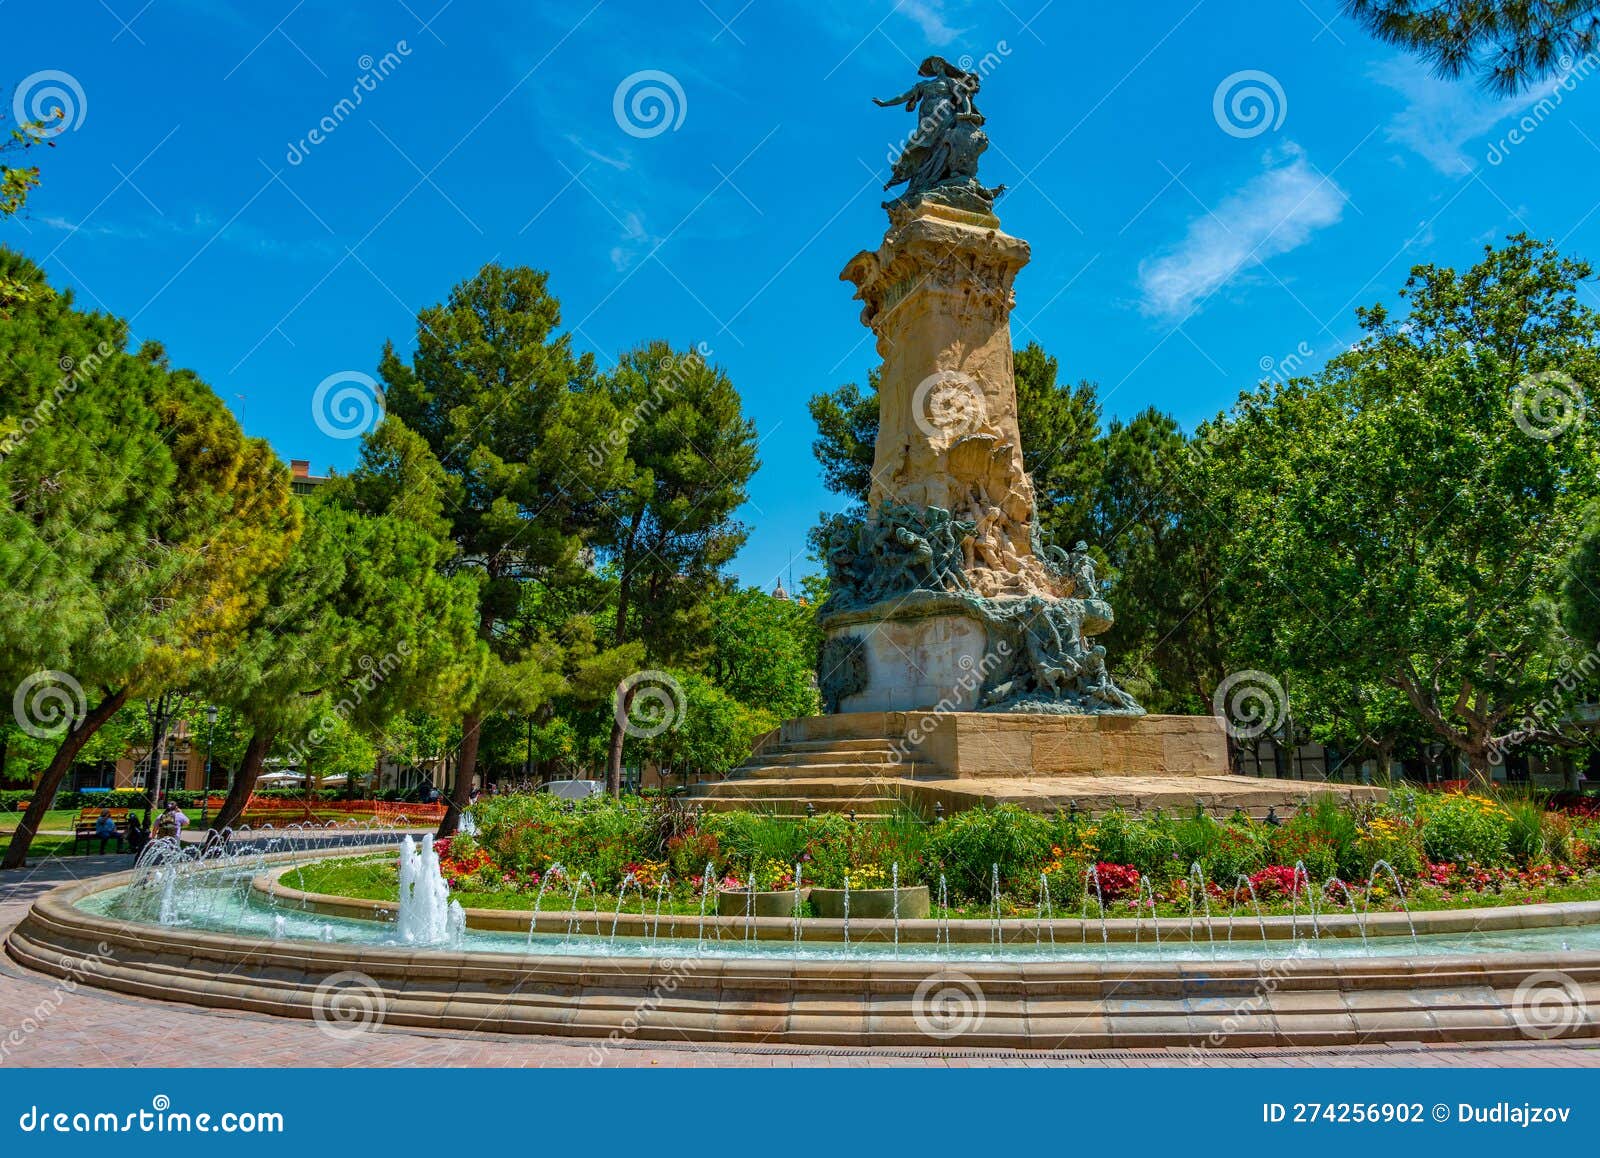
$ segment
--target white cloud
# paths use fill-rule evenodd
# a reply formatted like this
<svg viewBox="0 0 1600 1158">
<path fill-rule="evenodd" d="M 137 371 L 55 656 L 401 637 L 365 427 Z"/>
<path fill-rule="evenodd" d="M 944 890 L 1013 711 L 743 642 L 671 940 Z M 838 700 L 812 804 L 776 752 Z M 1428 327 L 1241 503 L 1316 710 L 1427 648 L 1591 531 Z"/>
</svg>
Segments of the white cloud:
<svg viewBox="0 0 1600 1158">
<path fill-rule="evenodd" d="M 652 251 L 664 240 L 650 233 L 640 215 L 634 212 L 627 212 L 622 221 L 623 233 L 617 245 L 612 248 L 609 255 L 613 265 L 619 272 L 629 268 L 642 256 Z"/>
<path fill-rule="evenodd" d="M 902 0 L 898 10 L 919 25 L 927 41 L 936 46 L 944 46 L 954 40 L 962 32 L 949 26 L 946 19 L 943 0 Z"/>
<path fill-rule="evenodd" d="M 1191 219 L 1184 238 L 1169 251 L 1140 263 L 1141 308 L 1146 314 L 1175 319 L 1187 316 L 1213 293 L 1245 271 L 1258 267 L 1268 258 L 1288 252 L 1306 243 L 1316 231 L 1339 222 L 1348 197 L 1333 181 L 1318 174 L 1305 159 L 1304 151 L 1290 143 L 1281 154 L 1267 154 L 1266 168 L 1208 212 Z"/>
<path fill-rule="evenodd" d="M 590 159 L 620 171 L 626 171 L 632 168 L 632 157 L 625 149 L 619 156 L 612 156 L 588 145 L 576 133 L 566 133 L 565 140 Z"/>
<path fill-rule="evenodd" d="M 1445 176 L 1461 177 L 1477 167 L 1478 159 L 1466 153 L 1466 146 L 1508 118 L 1516 116 L 1548 96 L 1561 81 L 1554 78 L 1517 97 L 1505 100 L 1486 94 L 1470 80 L 1450 81 L 1437 78 L 1409 57 L 1396 57 L 1374 66 L 1370 74 L 1373 79 L 1403 96 L 1406 105 L 1386 124 L 1386 139 L 1414 151 Z"/>
</svg>

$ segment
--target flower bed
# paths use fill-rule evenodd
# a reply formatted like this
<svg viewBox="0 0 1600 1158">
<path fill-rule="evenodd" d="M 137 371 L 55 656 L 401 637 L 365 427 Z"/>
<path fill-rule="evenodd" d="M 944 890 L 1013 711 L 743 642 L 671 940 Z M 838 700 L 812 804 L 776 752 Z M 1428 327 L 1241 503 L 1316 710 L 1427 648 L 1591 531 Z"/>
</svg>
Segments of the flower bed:
<svg viewBox="0 0 1600 1158">
<path fill-rule="evenodd" d="M 706 893 L 793 890 L 797 871 L 801 887 L 863 890 L 926 885 L 938 905 L 941 876 L 953 915 L 1034 914 L 1047 895 L 1053 911 L 1063 916 L 1103 902 L 1107 915 L 1185 914 L 1192 909 L 1304 912 L 1314 901 L 1320 910 L 1399 907 L 1399 890 L 1414 909 L 1600 898 L 1600 820 L 1571 811 L 1479 795 L 1423 793 L 1401 787 L 1383 804 L 1347 808 L 1325 797 L 1278 827 L 1241 817 L 1032 814 L 1012 807 L 971 810 L 934 824 L 909 813 L 851 821 L 835 813 L 795 819 L 744 813 L 699 814 L 669 798 L 562 802 L 543 796 L 497 797 L 478 804 L 478 834 L 438 842 L 441 863 L 452 890 L 476 908 L 529 908 L 543 886 L 546 908 L 565 906 L 582 877 L 579 904 L 614 907 L 620 891 L 624 910 L 662 903 L 665 911 L 695 911 Z"/>
</svg>

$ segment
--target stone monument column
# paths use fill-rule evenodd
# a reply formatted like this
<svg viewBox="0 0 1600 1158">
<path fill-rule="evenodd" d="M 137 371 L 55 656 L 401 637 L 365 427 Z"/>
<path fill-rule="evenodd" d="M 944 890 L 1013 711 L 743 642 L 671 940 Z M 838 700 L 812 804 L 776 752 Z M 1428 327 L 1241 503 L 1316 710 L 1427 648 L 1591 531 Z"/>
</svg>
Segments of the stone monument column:
<svg viewBox="0 0 1600 1158">
<path fill-rule="evenodd" d="M 891 208 L 891 224 L 879 249 L 856 254 L 840 276 L 856 285 L 864 323 L 874 331 L 882 364 L 879 386 L 880 421 L 869 506 L 876 510 L 886 503 L 942 509 L 975 524 L 973 540 L 962 562 L 978 594 L 1064 593 L 1034 557 L 1034 491 L 1024 468 L 1018 428 L 1009 320 L 1015 274 L 1030 260 L 1028 243 L 1003 232 L 996 216 L 922 200 Z"/>
<path fill-rule="evenodd" d="M 1085 543 L 1069 551 L 1043 543 L 1019 434 L 1009 322 L 1015 275 L 1030 259 L 1028 243 L 1004 233 L 992 207 L 1000 191 L 977 181 L 977 160 L 988 144 L 975 101 L 979 77 L 931 56 L 908 92 L 876 103 L 919 113 L 887 186 L 907 185 L 906 193 L 885 205 L 891 221 L 879 249 L 856 254 L 840 277 L 854 284 L 882 360 L 874 470 L 865 517 L 834 516 L 820 531 L 831 593 L 818 615 L 825 637 L 818 678 L 828 712 L 971 711 L 1139 715 L 1142 709 L 1109 679 L 1104 650 L 1087 641 L 1113 623 Z"/>
</svg>

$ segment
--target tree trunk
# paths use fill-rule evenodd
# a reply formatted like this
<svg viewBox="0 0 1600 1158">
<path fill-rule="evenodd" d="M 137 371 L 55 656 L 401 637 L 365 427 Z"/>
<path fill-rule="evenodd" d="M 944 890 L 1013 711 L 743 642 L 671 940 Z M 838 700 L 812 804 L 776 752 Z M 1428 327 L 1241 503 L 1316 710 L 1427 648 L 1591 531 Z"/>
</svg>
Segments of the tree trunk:
<svg viewBox="0 0 1600 1158">
<path fill-rule="evenodd" d="M 1488 745 L 1479 743 L 1464 752 L 1468 762 L 1470 783 L 1474 789 L 1490 788 L 1493 784 L 1492 767 L 1489 757 Z"/>
<path fill-rule="evenodd" d="M 0 866 L 7 869 L 24 867 L 29 849 L 65 775 L 72 765 L 78 753 L 95 732 L 119 710 L 126 701 L 128 692 L 126 687 L 108 695 L 91 711 L 65 734 L 55 754 L 41 776 L 29 806 L 18 825 Z"/>
<path fill-rule="evenodd" d="M 608 750 L 606 773 L 606 790 L 612 797 L 619 797 L 621 793 L 621 777 L 625 738 L 624 723 L 634 695 L 634 688 L 630 687 L 620 704 L 616 706 Z"/>
<path fill-rule="evenodd" d="M 257 784 L 265 757 L 276 737 L 276 729 L 257 728 L 252 733 L 226 797 L 217 814 L 215 828 L 234 827 L 241 818 Z"/>
<path fill-rule="evenodd" d="M 453 835 L 458 827 L 461 813 L 465 811 L 470 801 L 471 788 L 475 773 L 480 736 L 481 714 L 474 712 L 463 717 L 463 730 L 455 781 L 450 797 L 446 813 L 441 822 L 436 838 L 443 839 Z"/>
</svg>

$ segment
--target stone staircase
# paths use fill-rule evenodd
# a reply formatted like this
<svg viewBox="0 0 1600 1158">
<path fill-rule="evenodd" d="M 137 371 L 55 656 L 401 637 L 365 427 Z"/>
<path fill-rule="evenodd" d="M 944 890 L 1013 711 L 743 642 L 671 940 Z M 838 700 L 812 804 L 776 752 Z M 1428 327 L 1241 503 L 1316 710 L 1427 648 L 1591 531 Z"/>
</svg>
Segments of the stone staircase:
<svg viewBox="0 0 1600 1158">
<path fill-rule="evenodd" d="M 697 785 L 689 796 L 709 810 L 744 809 L 783 814 L 802 814 L 809 804 L 815 811 L 854 812 L 859 815 L 878 815 L 893 812 L 914 782 L 943 778 L 936 768 L 922 761 L 900 759 L 899 746 L 887 737 L 785 741 L 775 735 L 722 781 Z"/>
<path fill-rule="evenodd" d="M 919 714 L 891 713 L 847 713 L 791 720 L 758 741 L 753 755 L 725 779 L 692 787 L 688 798 L 710 811 L 740 810 L 793 815 L 813 811 L 882 815 L 906 804 L 925 815 L 1009 803 L 1037 811 L 1078 810 L 1098 814 L 1114 809 L 1189 813 L 1198 807 L 1217 817 L 1240 811 L 1262 818 L 1272 811 L 1286 819 L 1312 795 L 1331 794 L 1348 799 L 1381 799 L 1384 790 L 1371 786 L 1268 780 L 1231 774 L 1221 723 L 1212 717 L 1073 717 L 967 713 Z"/>
</svg>

